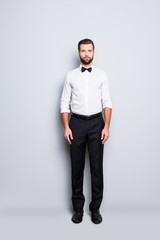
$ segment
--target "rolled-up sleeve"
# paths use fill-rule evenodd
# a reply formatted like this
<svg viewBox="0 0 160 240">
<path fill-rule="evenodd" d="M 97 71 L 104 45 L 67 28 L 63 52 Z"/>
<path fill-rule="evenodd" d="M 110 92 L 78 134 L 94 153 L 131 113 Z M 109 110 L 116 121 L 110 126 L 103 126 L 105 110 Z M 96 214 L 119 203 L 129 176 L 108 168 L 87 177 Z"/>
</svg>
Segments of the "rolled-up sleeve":
<svg viewBox="0 0 160 240">
<path fill-rule="evenodd" d="M 102 97 L 101 102 L 102 100 L 102 104 L 103 110 L 105 107 L 112 108 L 112 101 L 110 89 L 109 79 L 107 74 L 106 73 L 105 71 L 104 74 L 102 84 Z"/>
<path fill-rule="evenodd" d="M 65 79 L 62 93 L 60 103 L 60 113 L 64 112 L 68 112 L 69 114 L 70 110 L 70 106 L 71 94 L 71 86 L 69 80 L 69 73 L 67 73 L 65 77 Z"/>
</svg>

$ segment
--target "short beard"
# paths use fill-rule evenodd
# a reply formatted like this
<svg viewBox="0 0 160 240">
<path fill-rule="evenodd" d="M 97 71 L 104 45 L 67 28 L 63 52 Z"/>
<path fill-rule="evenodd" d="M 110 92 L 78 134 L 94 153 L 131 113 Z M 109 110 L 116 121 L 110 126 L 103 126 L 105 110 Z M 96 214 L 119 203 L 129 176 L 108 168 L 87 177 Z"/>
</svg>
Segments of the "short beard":
<svg viewBox="0 0 160 240">
<path fill-rule="evenodd" d="M 81 62 L 85 65 L 88 65 L 92 62 L 93 58 L 92 58 L 87 62 L 83 59 L 80 57 Z"/>
</svg>

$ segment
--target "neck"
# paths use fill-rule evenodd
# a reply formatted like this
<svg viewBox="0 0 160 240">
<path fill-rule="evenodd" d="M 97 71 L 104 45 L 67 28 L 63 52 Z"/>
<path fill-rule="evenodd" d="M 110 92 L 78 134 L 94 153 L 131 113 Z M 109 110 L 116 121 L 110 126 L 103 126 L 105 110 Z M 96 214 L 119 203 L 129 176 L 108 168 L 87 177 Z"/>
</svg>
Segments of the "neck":
<svg viewBox="0 0 160 240">
<path fill-rule="evenodd" d="M 91 65 L 92 67 L 93 61 L 89 64 L 83 64 L 81 61 L 81 65 L 86 68 L 89 68 Z"/>
</svg>

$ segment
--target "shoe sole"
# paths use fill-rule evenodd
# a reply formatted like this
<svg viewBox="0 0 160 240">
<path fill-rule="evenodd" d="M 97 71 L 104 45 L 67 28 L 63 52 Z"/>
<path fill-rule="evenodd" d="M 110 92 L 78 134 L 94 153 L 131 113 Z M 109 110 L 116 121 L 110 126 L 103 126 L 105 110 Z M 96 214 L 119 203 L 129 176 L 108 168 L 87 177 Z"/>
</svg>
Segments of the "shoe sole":
<svg viewBox="0 0 160 240">
<path fill-rule="evenodd" d="M 82 222 L 82 220 L 77 222 L 78 221 L 75 221 L 71 219 L 73 223 L 76 223 L 77 224 Z"/>
<path fill-rule="evenodd" d="M 99 224 L 103 221 L 102 220 L 99 222 L 94 222 L 93 220 L 91 221 L 95 224 Z"/>
</svg>

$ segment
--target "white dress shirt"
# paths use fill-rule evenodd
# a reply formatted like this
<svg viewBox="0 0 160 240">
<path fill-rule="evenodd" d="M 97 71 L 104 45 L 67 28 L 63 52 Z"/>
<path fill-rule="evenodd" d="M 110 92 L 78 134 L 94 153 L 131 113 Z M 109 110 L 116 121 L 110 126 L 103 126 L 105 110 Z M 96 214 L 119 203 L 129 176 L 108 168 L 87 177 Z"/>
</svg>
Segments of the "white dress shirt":
<svg viewBox="0 0 160 240">
<path fill-rule="evenodd" d="M 80 64 L 81 65 L 77 68 L 66 73 L 63 89 L 63 90 L 60 102 L 60 112 L 71 112 L 83 115 L 90 115 L 95 114 L 102 111 L 105 107 L 112 108 L 112 102 L 109 85 L 109 80 L 106 72 L 102 70 L 97 68 L 92 64 L 92 70 L 90 73 L 87 69 L 83 72 L 81 72 L 81 69 L 82 65 Z"/>
</svg>

